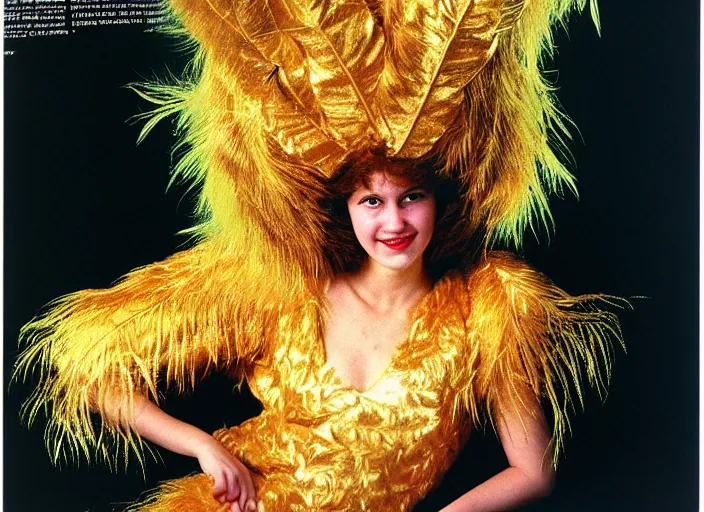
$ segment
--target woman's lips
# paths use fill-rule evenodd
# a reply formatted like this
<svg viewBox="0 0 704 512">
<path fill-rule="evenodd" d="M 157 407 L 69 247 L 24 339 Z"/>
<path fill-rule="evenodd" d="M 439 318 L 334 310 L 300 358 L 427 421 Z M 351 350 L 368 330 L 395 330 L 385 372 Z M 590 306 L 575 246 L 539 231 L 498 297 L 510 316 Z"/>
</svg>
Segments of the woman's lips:
<svg viewBox="0 0 704 512">
<path fill-rule="evenodd" d="M 380 240 L 379 241 L 389 248 L 395 251 L 399 251 L 407 248 L 413 241 L 416 235 L 410 235 L 412 236 L 407 236 L 395 238 L 390 239 Z"/>
</svg>

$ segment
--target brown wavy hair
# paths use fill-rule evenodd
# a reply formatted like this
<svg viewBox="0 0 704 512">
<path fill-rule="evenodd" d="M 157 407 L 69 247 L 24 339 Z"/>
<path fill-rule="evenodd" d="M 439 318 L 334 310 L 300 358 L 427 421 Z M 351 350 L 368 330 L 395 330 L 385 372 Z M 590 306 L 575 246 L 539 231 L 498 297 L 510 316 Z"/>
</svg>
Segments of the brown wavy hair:
<svg viewBox="0 0 704 512">
<path fill-rule="evenodd" d="M 323 206 L 328 215 L 326 230 L 328 236 L 324 245 L 324 254 L 334 273 L 351 272 L 358 269 L 368 256 L 357 240 L 349 214 L 347 200 L 359 186 L 368 186 L 371 175 L 381 170 L 391 177 L 402 177 L 422 186 L 433 193 L 436 201 L 436 221 L 432 238 L 423 255 L 425 269 L 434 282 L 453 270 L 463 272 L 475 262 L 482 248 L 483 232 L 477 227 L 472 225 L 466 207 L 465 192 L 459 179 L 445 174 L 431 161 L 389 160 L 380 149 L 362 151 L 355 154 L 343 165 L 327 183 L 328 197 Z"/>
</svg>

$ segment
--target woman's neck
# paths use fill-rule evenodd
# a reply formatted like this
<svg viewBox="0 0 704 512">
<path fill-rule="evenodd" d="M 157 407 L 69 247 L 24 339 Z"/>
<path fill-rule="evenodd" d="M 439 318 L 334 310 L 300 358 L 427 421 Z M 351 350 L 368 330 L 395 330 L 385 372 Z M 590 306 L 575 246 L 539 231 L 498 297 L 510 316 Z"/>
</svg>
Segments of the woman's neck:
<svg viewBox="0 0 704 512">
<path fill-rule="evenodd" d="M 390 269 L 377 264 L 370 257 L 358 271 L 348 274 L 346 278 L 350 286 L 359 298 L 371 308 L 380 313 L 401 308 L 411 308 L 425 295 L 431 290 L 432 284 L 420 261 L 408 268 L 399 270 Z"/>
</svg>

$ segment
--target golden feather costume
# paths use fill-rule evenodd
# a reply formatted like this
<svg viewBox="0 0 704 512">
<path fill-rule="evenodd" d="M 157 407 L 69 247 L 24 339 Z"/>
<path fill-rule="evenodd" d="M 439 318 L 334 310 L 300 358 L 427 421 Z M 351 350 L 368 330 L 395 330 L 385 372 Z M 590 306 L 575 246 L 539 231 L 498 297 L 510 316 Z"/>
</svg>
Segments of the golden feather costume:
<svg viewBox="0 0 704 512">
<path fill-rule="evenodd" d="M 603 296 L 570 296 L 508 253 L 482 251 L 480 261 L 451 270 L 415 308 L 411 331 L 380 378 L 366 391 L 344 387 L 326 361 L 321 337 L 325 287 L 333 272 L 324 252 L 328 214 L 323 206 L 327 181 L 353 156 L 364 150 L 382 151 L 389 160 L 432 163 L 440 174 L 460 182 L 462 218 L 452 233 L 456 240 L 481 240 L 481 250 L 498 241 L 519 244 L 525 228 L 550 219 L 546 195 L 575 185 L 550 146 L 567 132 L 538 65 L 551 50 L 551 27 L 586 0 L 318 1 L 278 0 L 172 0 L 176 32 L 190 36 L 196 52 L 189 76 L 176 85 L 150 84 L 136 90 L 158 105 L 144 131 L 166 115 L 177 114 L 184 152 L 175 174 L 202 187 L 196 245 L 159 263 L 135 270 L 110 289 L 81 291 L 60 299 L 20 333 L 28 346 L 19 358 L 16 376 L 25 377 L 38 368 L 40 383 L 25 408 L 30 422 L 45 408 L 50 416 L 45 438 L 54 459 L 97 456 L 111 463 L 132 451 L 142 457 L 142 441 L 130 431 L 131 407 L 121 411 L 121 422 L 94 427 L 91 412 L 104 412 L 113 393 L 141 393 L 158 402 L 160 386 L 175 386 L 184 393 L 211 369 L 223 369 L 246 381 L 265 407 L 261 416 L 214 435 L 251 469 L 264 510 L 407 510 L 437 484 L 455 457 L 470 427 L 495 414 L 499 400 L 522 411 L 519 388 L 527 388 L 548 401 L 554 413 L 555 458 L 568 424 L 567 414 L 573 394 L 581 401 L 584 379 L 602 392 L 609 376 L 612 345 L 622 341 L 615 316 L 597 307 Z M 219 510 L 206 477 L 196 476 L 166 484 L 142 510 Z"/>
</svg>

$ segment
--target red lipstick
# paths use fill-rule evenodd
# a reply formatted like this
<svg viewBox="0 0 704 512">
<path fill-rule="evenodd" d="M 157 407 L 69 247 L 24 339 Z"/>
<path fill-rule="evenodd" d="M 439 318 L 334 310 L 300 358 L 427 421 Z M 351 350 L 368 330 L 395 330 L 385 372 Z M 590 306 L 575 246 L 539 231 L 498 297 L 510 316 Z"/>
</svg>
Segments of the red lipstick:
<svg viewBox="0 0 704 512">
<path fill-rule="evenodd" d="M 414 241 L 415 235 L 409 236 L 390 239 L 382 240 L 378 240 L 382 243 L 389 248 L 395 251 L 400 251 L 406 248 Z"/>
</svg>

